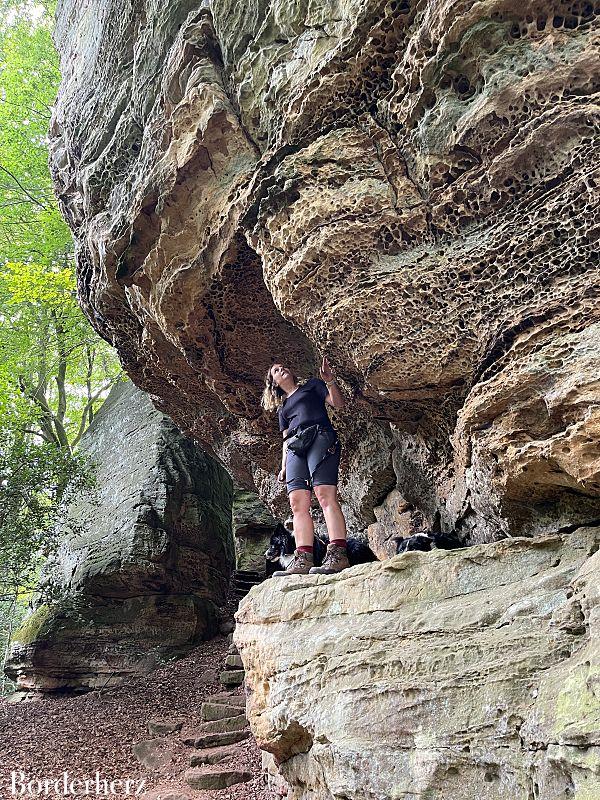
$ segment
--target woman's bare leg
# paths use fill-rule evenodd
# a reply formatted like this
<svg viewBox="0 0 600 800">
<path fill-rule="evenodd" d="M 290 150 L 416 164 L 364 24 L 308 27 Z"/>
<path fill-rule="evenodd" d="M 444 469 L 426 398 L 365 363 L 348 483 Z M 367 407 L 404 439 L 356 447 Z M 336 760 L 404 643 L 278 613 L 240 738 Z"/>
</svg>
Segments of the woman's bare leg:
<svg viewBox="0 0 600 800">
<path fill-rule="evenodd" d="M 312 518 L 310 514 L 311 490 L 298 489 L 290 492 L 289 495 L 290 504 L 293 515 L 293 528 L 294 536 L 297 548 L 301 546 L 313 546 L 314 534 L 314 527 Z"/>
<path fill-rule="evenodd" d="M 326 523 L 330 541 L 335 539 L 342 540 L 347 538 L 347 533 L 345 521 L 337 496 L 337 485 L 318 485 L 313 488 L 323 511 Z"/>
</svg>

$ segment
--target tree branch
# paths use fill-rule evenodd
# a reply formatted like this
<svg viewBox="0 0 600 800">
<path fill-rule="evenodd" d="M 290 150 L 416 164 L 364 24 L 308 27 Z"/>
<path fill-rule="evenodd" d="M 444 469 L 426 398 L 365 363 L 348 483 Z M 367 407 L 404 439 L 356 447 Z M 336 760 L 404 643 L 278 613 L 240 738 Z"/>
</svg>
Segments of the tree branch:
<svg viewBox="0 0 600 800">
<path fill-rule="evenodd" d="M 60 446 L 62 445 L 53 428 L 52 423 L 54 415 L 48 404 L 44 394 L 40 389 L 34 390 L 28 386 L 24 375 L 19 375 L 18 380 L 19 386 L 22 392 L 44 411 L 40 427 L 46 439 Z"/>
<path fill-rule="evenodd" d="M 64 339 L 64 328 L 55 310 L 51 309 L 50 313 L 54 321 L 54 326 L 57 336 L 57 347 L 59 356 L 58 371 L 55 377 L 59 395 L 57 413 L 55 416 L 55 426 L 58 421 L 61 429 L 64 435 L 64 429 L 63 425 L 67 404 L 65 385 L 67 368 L 67 360 L 65 352 Z M 60 436 L 58 429 L 57 432 Z"/>
<path fill-rule="evenodd" d="M 109 388 L 120 378 L 123 373 L 122 369 L 121 371 L 106 384 L 98 390 L 96 392 L 88 401 L 83 411 L 79 428 L 77 435 L 73 441 L 72 446 L 74 448 L 81 438 L 85 429 L 87 413 L 94 403 L 99 397 L 101 393 Z"/>
<path fill-rule="evenodd" d="M 50 443 L 52 443 L 54 440 L 47 437 L 43 431 L 36 431 L 32 429 L 26 428 L 22 428 L 22 431 L 26 433 L 30 433 L 37 436 Z"/>
<path fill-rule="evenodd" d="M 31 202 L 45 210 L 47 209 L 47 206 L 32 195 L 23 185 L 16 176 L 2 165 L 0 163 L 0 170 L 6 174 L 15 182 L 25 195 L 29 198 Z"/>
<path fill-rule="evenodd" d="M 44 113 L 36 109 L 31 106 L 27 106 L 0 98 L 0 102 L 2 102 L 5 104 L 13 106 L 32 112 L 40 117 L 45 120 L 51 120 L 51 113 Z M 42 103 L 45 107 L 47 111 L 50 111 L 49 107 L 46 104 Z"/>
</svg>

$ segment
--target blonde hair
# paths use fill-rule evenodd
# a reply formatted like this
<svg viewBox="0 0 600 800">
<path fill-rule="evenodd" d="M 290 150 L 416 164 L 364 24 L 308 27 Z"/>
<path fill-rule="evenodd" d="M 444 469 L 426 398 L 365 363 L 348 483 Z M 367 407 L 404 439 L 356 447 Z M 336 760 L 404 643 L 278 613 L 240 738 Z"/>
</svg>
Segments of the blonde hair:
<svg viewBox="0 0 600 800">
<path fill-rule="evenodd" d="M 271 371 L 274 364 L 272 364 L 267 373 L 265 381 L 265 386 L 261 398 L 261 406 L 268 411 L 275 411 L 279 409 L 287 395 L 285 391 L 275 383 Z M 298 377 L 290 370 L 291 375 L 298 386 L 302 385 L 306 380 Z"/>
</svg>

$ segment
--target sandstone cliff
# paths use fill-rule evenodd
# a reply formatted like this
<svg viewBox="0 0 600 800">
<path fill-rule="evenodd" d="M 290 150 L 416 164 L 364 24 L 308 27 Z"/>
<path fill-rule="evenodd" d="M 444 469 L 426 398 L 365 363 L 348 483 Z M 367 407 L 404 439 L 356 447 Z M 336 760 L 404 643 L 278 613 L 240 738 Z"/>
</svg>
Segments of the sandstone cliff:
<svg viewBox="0 0 600 800">
<path fill-rule="evenodd" d="M 271 753 L 288 786 L 287 800 L 529 800 L 594 800 L 600 796 L 600 580 L 600 528 L 586 528 L 569 535 L 510 540 L 461 550 L 402 554 L 375 565 L 356 566 L 337 575 L 275 578 L 253 589 L 240 606 L 234 638 L 245 663 L 250 722 L 260 746 Z"/>
<path fill-rule="evenodd" d="M 156 6 L 137 0 L 59 1 L 57 37 L 63 79 L 51 130 L 52 165 L 59 201 L 77 239 L 79 298 L 96 329 L 117 348 L 129 373 L 177 423 L 218 456 L 243 487 L 256 490 L 277 512 L 286 502 L 275 476 L 280 443 L 276 423 L 258 407 L 263 377 L 272 358 L 285 359 L 302 374 L 315 369 L 317 355 L 328 353 L 350 403 L 334 417 L 345 443 L 341 490 L 351 528 L 375 522 L 373 508 L 395 487 L 415 519 L 457 529 L 468 542 L 492 541 L 507 535 L 534 535 L 600 519 L 598 262 L 595 256 L 597 181 L 592 174 L 597 119 L 593 6 L 578 0 L 473 3 L 435 0 L 272 1 L 180 0 Z"/>
<path fill-rule="evenodd" d="M 600 521 L 600 334 L 597 202 L 597 61 L 594 7 L 579 0 L 453 0 L 299 0 L 179 0 L 158 6 L 137 0 L 59 0 L 57 37 L 63 80 L 51 129 L 52 168 L 60 204 L 77 238 L 78 298 L 97 331 L 116 346 L 129 374 L 176 423 L 222 461 L 239 486 L 258 493 L 276 516 L 287 517 L 287 500 L 276 478 L 281 443 L 274 417 L 261 412 L 259 400 L 266 369 L 277 358 L 305 376 L 328 354 L 349 403 L 331 416 L 343 442 L 340 491 L 350 530 L 368 534 L 382 561 L 329 577 L 300 578 L 253 588 L 239 610 L 236 637 L 247 670 L 252 728 L 288 784 L 290 800 L 443 800 L 597 800 L 598 785 L 598 525 Z M 393 556 L 392 537 L 426 525 L 458 533 L 470 550 Z"/>
<path fill-rule="evenodd" d="M 155 409 L 147 396 L 129 382 L 116 385 L 82 438 L 78 451 L 94 464 L 98 490 L 76 500 L 64 509 L 59 525 L 61 537 L 58 554 L 44 566 L 42 584 L 46 585 L 47 602 L 37 607 L 17 632 L 5 670 L 18 683 L 18 688 L 46 691 L 79 690 L 116 684 L 129 675 L 145 674 L 165 658 L 184 653 L 202 640 L 215 635 L 219 622 L 216 608 L 224 603 L 234 558 L 231 525 L 232 483 L 225 470 L 176 429 L 171 420 Z"/>
</svg>

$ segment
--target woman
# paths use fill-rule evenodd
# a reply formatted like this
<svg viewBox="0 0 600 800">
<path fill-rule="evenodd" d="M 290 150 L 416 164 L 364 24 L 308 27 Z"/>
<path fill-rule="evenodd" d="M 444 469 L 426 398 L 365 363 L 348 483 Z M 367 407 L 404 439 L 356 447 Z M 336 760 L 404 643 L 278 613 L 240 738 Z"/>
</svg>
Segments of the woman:
<svg viewBox="0 0 600 800">
<path fill-rule="evenodd" d="M 286 570 L 275 572 L 274 577 L 295 574 L 332 574 L 349 566 L 346 551 L 346 524 L 337 497 L 338 474 L 341 446 L 327 413 L 325 403 L 337 408 L 344 407 L 344 399 L 338 387 L 326 357 L 324 356 L 320 372 L 321 378 L 312 378 L 299 385 L 296 377 L 285 365 L 278 363 L 272 365 L 267 375 L 261 405 L 268 410 L 278 410 L 279 426 L 284 438 L 281 469 L 277 479 L 285 481 L 293 516 L 293 528 L 296 545 L 293 560 Z M 323 510 L 330 541 L 322 567 L 314 567 L 313 552 L 314 528 L 310 511 L 312 487 Z M 288 433 L 315 424 L 319 426 L 317 435 L 305 455 L 300 456 L 287 448 Z"/>
</svg>

